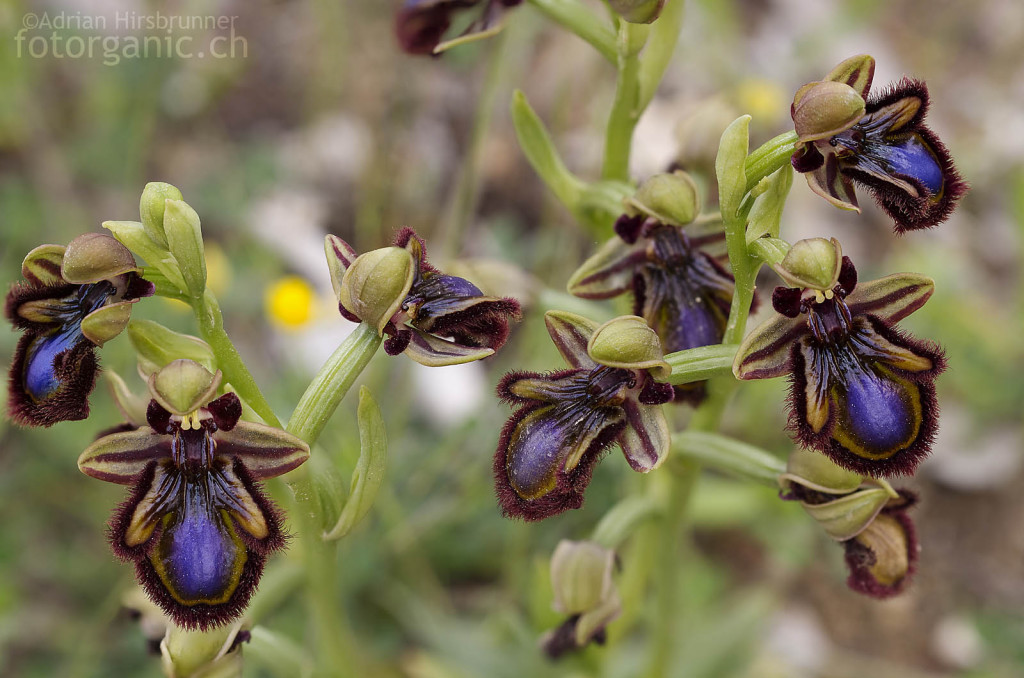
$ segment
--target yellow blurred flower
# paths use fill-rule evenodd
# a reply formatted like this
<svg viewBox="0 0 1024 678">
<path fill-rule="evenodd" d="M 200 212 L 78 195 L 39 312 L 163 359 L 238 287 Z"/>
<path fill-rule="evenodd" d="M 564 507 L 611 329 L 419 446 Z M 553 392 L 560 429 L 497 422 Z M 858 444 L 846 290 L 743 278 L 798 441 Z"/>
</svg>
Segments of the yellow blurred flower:
<svg viewBox="0 0 1024 678">
<path fill-rule="evenodd" d="M 317 301 L 315 290 L 305 279 L 297 276 L 285 276 L 267 287 L 264 296 L 264 305 L 266 313 L 273 324 L 279 327 L 287 329 L 298 329 L 310 322 L 313 318 Z"/>
<path fill-rule="evenodd" d="M 774 124 L 789 114 L 789 103 L 787 99 L 787 93 L 775 82 L 764 79 L 750 79 L 743 82 L 736 88 L 734 97 L 739 108 L 753 116 L 754 119 L 763 121 L 767 124 Z"/>
</svg>

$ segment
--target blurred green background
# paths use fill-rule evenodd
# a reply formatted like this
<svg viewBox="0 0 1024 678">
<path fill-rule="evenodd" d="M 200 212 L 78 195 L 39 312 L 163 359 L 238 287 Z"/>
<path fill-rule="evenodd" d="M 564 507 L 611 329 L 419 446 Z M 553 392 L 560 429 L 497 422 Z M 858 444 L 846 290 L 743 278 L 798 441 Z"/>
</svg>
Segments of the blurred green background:
<svg viewBox="0 0 1024 678">
<path fill-rule="evenodd" d="M 492 496 L 491 457 L 507 410 L 490 395 L 504 370 L 559 367 L 540 320 L 543 310 L 575 304 L 561 292 L 570 273 L 596 245 L 547 194 L 519 152 L 507 112 L 513 88 L 522 88 L 548 125 L 572 170 L 596 179 L 615 72 L 587 44 L 549 24 L 529 5 L 514 11 L 505 36 L 433 59 L 401 55 L 392 36 L 393 1 L 303 0 L 144 3 L 133 0 L 0 2 L 0 280 L 15 281 L 25 252 L 43 242 L 63 243 L 107 220 L 137 219 L 138 196 L 147 180 L 175 183 L 203 218 L 213 286 L 222 301 L 229 331 L 278 412 L 287 414 L 320 363 L 351 327 L 336 316 L 322 251 L 323 233 L 336 233 L 362 251 L 386 244 L 404 224 L 426 236 L 434 262 L 499 260 L 482 279 L 531 303 L 502 354 L 482 364 L 425 373 L 407 360 L 378 356 L 362 378 L 382 404 L 392 447 L 385 487 L 370 518 L 340 544 L 339 597 L 366 675 L 424 678 L 641 675 L 651 601 L 628 587 L 643 552 L 623 551 L 624 618 L 612 624 L 610 644 L 552 665 L 539 655 L 537 637 L 562 621 L 553 611 L 546 564 L 559 538 L 584 538 L 615 500 L 645 487 L 613 451 L 597 471 L 584 508 L 532 526 L 501 519 Z M 916 583 L 897 600 L 875 603 L 846 590 L 841 554 L 798 508 L 778 501 L 773 491 L 705 473 L 693 502 L 691 539 L 681 546 L 678 570 L 652 576 L 681 578 L 683 592 L 674 675 L 690 678 L 725 676 L 1016 676 L 1024 674 L 1024 479 L 1021 467 L 1021 415 L 1024 404 L 1024 284 L 1020 273 L 1024 211 L 1024 5 L 1016 0 L 734 0 L 691 0 L 678 50 L 660 92 L 638 128 L 632 166 L 638 180 L 680 157 L 699 176 L 723 126 L 740 113 L 752 113 L 752 145 L 788 129 L 791 93 L 849 55 L 868 51 L 877 59 L 876 89 L 905 75 L 926 79 L 933 98 L 929 119 L 973 187 L 952 219 L 933 231 L 894 238 L 887 218 L 866 199 L 861 216 L 834 211 L 796 178 L 783 222 L 782 237 L 836 236 L 867 279 L 898 270 L 917 270 L 937 279 L 934 299 L 904 326 L 945 346 L 951 369 L 938 381 L 943 427 L 932 458 L 911 483 L 924 499 L 914 514 L 923 547 Z M 98 432 L 121 419 L 101 379 L 90 420 L 25 431 L 0 420 L 0 676 L 159 676 L 158 662 L 120 602 L 133 585 L 131 568 L 114 560 L 104 539 L 105 521 L 124 490 L 82 477 L 74 460 Z M 62 36 L 118 35 L 115 12 L 151 15 L 233 15 L 230 29 L 188 31 L 197 49 L 219 34 L 234 39 L 234 58 L 126 58 L 33 56 L 16 38 L 28 15 L 106 16 L 107 29 L 64 28 Z M 727 432 L 784 456 L 788 450 L 780 382 L 745 385 L 727 415 Z M 272 561 L 254 610 L 263 626 L 305 645 L 310 631 L 301 593 L 290 588 L 297 560 L 285 554 Z M 333 463 L 344 486 L 358 454 L 354 397 L 346 399 L 325 436 L 317 463 Z M 266 308 L 266 289 L 293 274 L 315 290 L 310 315 L 285 325 Z M 156 298 L 137 305 L 137 314 L 195 334 L 190 314 Z M 102 350 L 102 363 L 141 390 L 127 337 Z M 282 675 L 265 656 L 248 652 L 246 676 Z M 0 360 L 5 368 L 18 336 L 0 329 Z M 606 317 L 623 308 L 608 302 L 588 309 Z"/>
</svg>

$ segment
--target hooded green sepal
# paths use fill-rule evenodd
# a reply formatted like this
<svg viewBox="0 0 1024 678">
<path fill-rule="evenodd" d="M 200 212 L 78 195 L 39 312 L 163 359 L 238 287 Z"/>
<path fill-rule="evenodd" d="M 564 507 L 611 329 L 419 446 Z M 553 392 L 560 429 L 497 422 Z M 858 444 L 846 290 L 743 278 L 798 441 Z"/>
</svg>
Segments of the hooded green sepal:
<svg viewBox="0 0 1024 678">
<path fill-rule="evenodd" d="M 216 370 L 216 359 L 212 348 L 203 340 L 193 336 L 179 333 L 151 320 L 135 319 L 128 324 L 128 337 L 137 354 L 140 372 L 148 376 L 164 367 L 174 360 L 184 358 L 197 362 L 211 372 Z"/>
<path fill-rule="evenodd" d="M 131 221 L 107 221 L 102 223 L 103 228 L 109 230 L 116 239 L 134 253 L 140 257 L 149 265 L 159 270 L 170 283 L 183 293 L 187 293 L 188 289 L 176 259 L 166 248 L 154 242 L 147 233 L 142 223 Z"/>
<path fill-rule="evenodd" d="M 812 289 L 822 291 L 831 290 L 837 284 L 842 266 L 843 255 L 840 243 L 834 238 L 827 240 L 823 238 L 811 238 L 798 241 L 793 244 L 780 264 L 773 268 L 790 287 Z"/>
<path fill-rule="evenodd" d="M 74 284 L 86 284 L 114 278 L 125 273 L 139 270 L 130 251 L 114 238 L 106 234 L 88 233 L 77 237 L 68 244 L 63 256 L 61 266 L 61 276 L 66 282 Z"/>
<path fill-rule="evenodd" d="M 736 218 L 743 198 L 747 191 L 745 166 L 749 144 L 749 123 L 752 116 L 744 115 L 736 119 L 723 133 L 715 163 L 716 175 L 718 180 L 720 209 L 723 220 L 728 222 Z"/>
<path fill-rule="evenodd" d="M 197 362 L 186 359 L 177 359 L 149 377 L 149 389 L 155 400 L 170 413 L 181 416 L 188 415 L 212 400 L 222 379 L 221 372 L 212 373 Z"/>
<path fill-rule="evenodd" d="M 601 325 L 595 330 L 588 343 L 587 348 L 588 355 L 597 363 L 611 367 L 639 370 L 648 369 L 656 376 L 664 378 L 671 374 L 671 366 L 665 361 L 660 340 L 656 332 L 647 325 L 643 318 L 636 316 L 620 316 Z"/>
<path fill-rule="evenodd" d="M 379 407 L 367 388 L 363 385 L 360 389 L 357 414 L 360 437 L 360 456 L 352 476 L 350 492 L 344 507 L 334 527 L 323 536 L 325 540 L 339 539 L 345 536 L 366 516 L 373 504 L 383 481 L 387 458 L 388 445 L 385 427 Z"/>
<path fill-rule="evenodd" d="M 148 182 L 145 187 L 140 200 L 140 212 L 141 222 L 146 233 L 154 243 L 165 249 L 169 246 L 164 228 L 165 209 L 167 200 L 182 201 L 183 196 L 179 189 L 170 184 L 162 182 Z"/>
<path fill-rule="evenodd" d="M 119 335 L 129 323 L 133 302 L 125 301 L 104 306 L 86 315 L 81 322 L 81 333 L 93 343 L 101 347 L 108 341 Z"/>
<path fill-rule="evenodd" d="M 809 142 L 831 137 L 850 128 L 864 117 L 866 104 L 862 95 L 846 83 L 826 80 L 805 85 L 798 90 L 795 96 L 792 111 L 794 126 L 800 142 Z"/>
<path fill-rule="evenodd" d="M 700 200 L 696 184 L 688 173 L 678 170 L 670 174 L 656 174 L 644 181 L 633 196 L 625 201 L 627 207 L 633 214 L 642 213 L 662 223 L 681 226 L 691 223 L 700 212 Z"/>
<path fill-rule="evenodd" d="M 22 263 L 22 274 L 24 278 L 35 286 L 56 285 L 64 284 L 65 280 L 61 276 L 61 270 L 66 247 L 61 245 L 45 244 L 35 248 L 28 253 Z"/>
<path fill-rule="evenodd" d="M 197 299 L 201 298 L 205 291 L 207 274 L 200 218 L 194 209 L 182 200 L 172 200 L 168 199 L 165 206 L 163 225 L 168 244 L 168 248 L 178 263 L 180 271 L 186 285 L 185 289 L 192 298 Z"/>
<path fill-rule="evenodd" d="M 791 165 L 787 164 L 761 181 L 758 185 L 763 187 L 755 200 L 750 213 L 746 233 L 746 241 L 749 246 L 753 241 L 766 236 L 773 238 L 779 238 L 781 217 L 792 182 L 793 176 L 793 170 Z"/>
<path fill-rule="evenodd" d="M 850 57 L 839 64 L 825 77 L 826 81 L 845 83 L 851 87 L 863 98 L 867 97 L 873 78 L 875 67 L 875 60 L 870 55 L 863 54 Z"/>
<path fill-rule="evenodd" d="M 626 21 L 630 23 L 649 24 L 658 19 L 667 0 L 609 0 L 610 7 Z"/>
<path fill-rule="evenodd" d="M 356 258 L 344 273 L 339 296 L 340 303 L 348 311 L 377 330 L 380 335 L 391 319 L 398 311 L 412 286 L 415 275 L 415 263 L 409 251 L 403 248 L 391 246 L 371 251 Z"/>
</svg>

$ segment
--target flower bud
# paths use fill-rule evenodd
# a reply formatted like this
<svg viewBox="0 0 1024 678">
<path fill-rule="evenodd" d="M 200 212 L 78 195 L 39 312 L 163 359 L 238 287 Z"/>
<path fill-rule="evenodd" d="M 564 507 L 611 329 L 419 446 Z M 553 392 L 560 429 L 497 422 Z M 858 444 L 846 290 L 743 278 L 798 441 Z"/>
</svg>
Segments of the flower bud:
<svg viewBox="0 0 1024 678">
<path fill-rule="evenodd" d="M 632 197 L 626 199 L 626 204 L 629 209 L 637 213 L 642 213 L 662 223 L 682 226 L 691 223 L 700 211 L 700 201 L 696 185 L 692 178 L 685 172 L 678 170 L 670 174 L 657 174 L 649 178 L 640 186 Z"/>
<path fill-rule="evenodd" d="M 61 277 L 67 282 L 73 284 L 84 284 L 93 283 L 112 278 L 131 271 L 138 271 L 135 259 L 127 248 L 109 235 L 97 233 L 88 233 L 77 237 L 69 243 L 64 253 L 61 268 Z"/>
<path fill-rule="evenodd" d="M 906 511 L 916 502 L 916 496 L 905 490 L 900 490 L 898 498 L 892 499 L 871 524 L 854 538 L 844 542 L 846 560 L 850 573 L 847 583 L 850 588 L 858 592 L 878 598 L 886 598 L 900 593 L 908 584 L 915 569 L 919 550 L 913 523 Z"/>
<path fill-rule="evenodd" d="M 236 649 L 239 642 L 248 638 L 248 632 L 240 632 L 241 621 L 232 625 L 220 627 L 206 632 L 185 630 L 177 626 L 171 625 L 166 636 L 160 646 L 164 674 L 169 678 L 237 678 L 241 676 L 242 664 L 242 655 Z"/>
<path fill-rule="evenodd" d="M 840 243 L 834 238 L 827 240 L 823 238 L 809 238 L 794 243 L 782 261 L 775 269 L 791 288 L 809 288 L 822 291 L 830 290 L 837 284 L 842 266 L 843 255 Z"/>
<path fill-rule="evenodd" d="M 385 247 L 359 256 L 345 272 L 342 280 L 339 301 L 346 310 L 377 329 L 381 334 L 389 321 L 399 310 L 413 283 L 415 269 L 412 255 L 402 247 Z"/>
<path fill-rule="evenodd" d="M 555 610 L 570 617 L 559 629 L 548 633 L 542 642 L 549 655 L 556 657 L 567 651 L 581 648 L 592 641 L 602 642 L 606 625 L 615 619 L 621 612 L 621 602 L 612 580 L 612 574 L 615 564 L 615 553 L 592 542 L 577 542 L 562 540 L 557 546 L 551 561 L 551 577 L 555 600 L 554 605 Z"/>
<path fill-rule="evenodd" d="M 843 82 L 821 81 L 807 84 L 798 90 L 794 99 L 792 115 L 799 141 L 806 142 L 828 138 L 850 128 L 864 117 L 866 104 L 864 99 L 855 89 Z"/>
<path fill-rule="evenodd" d="M 609 0 L 609 6 L 627 22 L 648 24 L 654 22 L 660 15 L 667 0 Z"/>
<path fill-rule="evenodd" d="M 659 337 L 655 331 L 649 327 L 643 319 L 637 316 L 621 316 L 605 323 L 597 328 L 588 343 L 587 352 L 594 361 L 607 366 L 628 369 L 650 369 L 656 371 L 661 376 L 667 376 L 672 369 L 664 359 Z"/>
<path fill-rule="evenodd" d="M 182 200 L 166 200 L 163 224 L 164 230 L 170 252 L 178 262 L 179 269 L 186 286 L 186 291 L 192 298 L 201 298 L 205 292 L 207 274 L 203 240 L 199 216 L 194 209 Z"/>
<path fill-rule="evenodd" d="M 201 365 L 191 360 L 181 359 L 173 361 L 150 377 L 149 388 L 154 398 L 160 405 L 173 414 L 183 416 L 191 413 L 212 400 L 222 378 L 221 372 L 212 373 Z"/>
<path fill-rule="evenodd" d="M 140 217 L 146 234 L 159 246 L 167 249 L 168 243 L 164 229 L 164 221 L 166 200 L 182 201 L 183 197 L 179 189 L 172 185 L 162 182 L 149 182 L 145 187 L 140 200 Z"/>
</svg>

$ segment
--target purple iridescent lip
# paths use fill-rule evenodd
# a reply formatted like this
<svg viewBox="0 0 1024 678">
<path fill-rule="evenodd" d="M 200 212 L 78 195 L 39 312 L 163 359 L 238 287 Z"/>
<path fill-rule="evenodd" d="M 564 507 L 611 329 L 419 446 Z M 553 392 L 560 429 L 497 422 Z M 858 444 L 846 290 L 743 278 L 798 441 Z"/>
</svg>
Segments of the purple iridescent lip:
<svg viewBox="0 0 1024 678">
<path fill-rule="evenodd" d="M 738 350 L 732 371 L 740 379 L 771 378 L 789 374 L 792 378 L 789 396 L 790 428 L 800 444 L 827 454 L 837 465 L 861 475 L 884 477 L 911 474 L 928 453 L 937 428 L 938 407 L 933 380 L 945 369 L 945 358 L 939 346 L 917 340 L 895 328 L 894 324 L 924 304 L 931 294 L 935 283 L 918 274 L 897 274 L 873 281 L 858 282 L 853 263 L 843 256 L 837 282 L 831 290 L 777 287 L 772 300 L 778 314 L 750 332 Z"/>
</svg>

